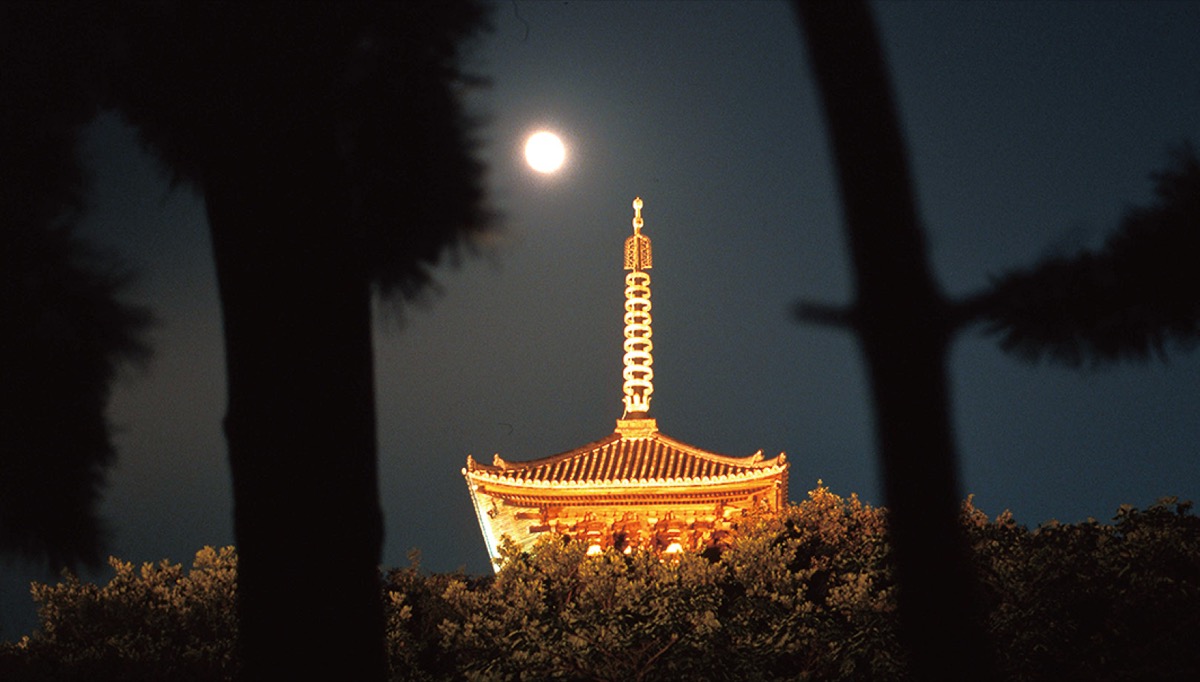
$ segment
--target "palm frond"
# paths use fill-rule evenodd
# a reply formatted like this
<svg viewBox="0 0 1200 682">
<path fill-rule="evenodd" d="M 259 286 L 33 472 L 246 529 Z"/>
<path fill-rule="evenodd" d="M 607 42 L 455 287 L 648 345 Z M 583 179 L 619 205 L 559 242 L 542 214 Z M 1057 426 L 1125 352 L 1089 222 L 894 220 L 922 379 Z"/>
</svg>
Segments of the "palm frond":
<svg viewBox="0 0 1200 682">
<path fill-rule="evenodd" d="M 1033 363 L 1043 359 L 1070 366 L 1101 366 L 1126 361 L 1144 362 L 1152 358 L 1166 359 L 1170 350 L 1189 351 L 1200 342 L 1200 211 L 1200 163 L 1190 145 L 1174 151 L 1170 167 L 1154 175 L 1156 200 L 1152 205 L 1128 209 L 1119 226 L 1100 249 L 1046 259 L 1036 266 L 997 277 L 988 291 L 964 304 L 965 316 L 983 321 L 985 333 L 998 337 L 1001 349 Z"/>
</svg>

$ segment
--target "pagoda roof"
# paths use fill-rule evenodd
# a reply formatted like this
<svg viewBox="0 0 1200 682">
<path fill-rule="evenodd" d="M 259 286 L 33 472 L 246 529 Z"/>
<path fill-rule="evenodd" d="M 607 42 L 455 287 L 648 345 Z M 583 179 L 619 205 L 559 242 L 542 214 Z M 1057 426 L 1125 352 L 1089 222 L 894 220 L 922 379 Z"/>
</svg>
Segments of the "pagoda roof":
<svg viewBox="0 0 1200 682">
<path fill-rule="evenodd" d="M 556 455 L 524 462 L 508 462 L 496 454 L 491 465 L 479 462 L 469 456 L 464 474 L 473 479 L 525 488 L 662 487 L 688 487 L 696 485 L 758 480 L 780 474 L 787 469 L 786 456 L 782 453 L 768 460 L 763 458 L 761 450 L 747 457 L 732 457 L 705 451 L 659 433 L 654 419 L 618 420 L 617 430 L 608 437 Z"/>
</svg>

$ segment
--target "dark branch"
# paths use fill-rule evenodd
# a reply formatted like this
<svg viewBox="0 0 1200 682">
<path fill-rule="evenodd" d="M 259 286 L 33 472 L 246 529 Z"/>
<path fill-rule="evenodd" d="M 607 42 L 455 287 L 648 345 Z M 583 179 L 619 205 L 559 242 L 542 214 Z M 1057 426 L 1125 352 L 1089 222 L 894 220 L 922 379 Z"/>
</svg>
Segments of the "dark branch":
<svg viewBox="0 0 1200 682">
<path fill-rule="evenodd" d="M 1128 209 L 1118 228 L 1098 250 L 1047 259 L 1033 267 L 1000 275 L 987 289 L 954 305 L 954 317 L 959 327 L 982 322 L 984 333 L 998 338 L 1002 349 L 1032 363 L 1045 360 L 1071 366 L 1105 366 L 1125 361 L 1144 362 L 1154 357 L 1165 361 L 1169 349 L 1192 350 L 1200 341 L 1200 240 L 1200 162 L 1189 145 L 1175 151 L 1170 168 L 1154 175 L 1157 199 L 1152 205 Z"/>
</svg>

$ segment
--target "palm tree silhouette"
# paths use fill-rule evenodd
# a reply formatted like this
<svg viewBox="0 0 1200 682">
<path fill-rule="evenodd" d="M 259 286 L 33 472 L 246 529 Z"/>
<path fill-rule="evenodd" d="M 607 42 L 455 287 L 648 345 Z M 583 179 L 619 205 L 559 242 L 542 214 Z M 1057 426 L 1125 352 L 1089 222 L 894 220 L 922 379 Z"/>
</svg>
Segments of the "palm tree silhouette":
<svg viewBox="0 0 1200 682">
<path fill-rule="evenodd" d="M 98 107 L 114 108 L 136 127 L 144 144 L 164 161 L 176 181 L 194 184 L 205 197 L 222 308 L 228 385 L 227 437 L 239 558 L 239 639 L 244 679 L 326 676 L 368 680 L 386 677 L 379 568 L 384 534 L 378 489 L 371 328 L 371 293 L 403 298 L 422 291 L 439 256 L 486 227 L 481 165 L 475 158 L 459 94 L 471 82 L 458 67 L 461 44 L 484 26 L 482 4 L 472 0 L 449 3 L 103 3 L 76 8 L 56 5 L 7 9 L 13 30 L 38 34 L 31 53 L 69 62 L 68 79 Z"/>
<path fill-rule="evenodd" d="M 801 320 L 849 327 L 858 337 L 869 370 L 879 451 L 898 577 L 901 625 L 914 679 L 990 679 L 997 675 L 981 623 L 981 613 L 957 515 L 961 496 L 946 380 L 947 352 L 955 334 L 976 323 L 998 338 L 1001 348 L 1033 362 L 1043 358 L 1075 366 L 1164 357 L 1169 344 L 1191 350 L 1200 337 L 1200 205 L 1200 163 L 1189 146 L 1176 151 L 1170 168 L 1156 175 L 1157 204 L 1130 210 L 1102 249 L 1054 259 L 996 278 L 987 290 L 955 302 L 940 292 L 930 269 L 885 63 L 869 7 L 860 1 L 793 0 L 817 81 L 836 161 L 846 224 L 855 269 L 856 301 L 848 309 L 803 302 L 794 311 Z"/>
<path fill-rule="evenodd" d="M 960 324 L 982 323 L 984 333 L 997 336 L 1002 349 L 1032 363 L 1043 359 L 1072 367 L 1105 366 L 1125 361 L 1140 362 L 1154 358 L 1167 359 L 1169 349 L 1191 351 L 1200 340 L 1200 257 L 1200 163 L 1192 146 L 1185 144 L 1172 151 L 1167 168 L 1151 175 L 1155 183 L 1156 202 L 1148 206 L 1130 208 L 1101 248 L 1047 259 L 1034 266 L 998 276 L 988 289 L 962 301 L 957 308 Z"/>
<path fill-rule="evenodd" d="M 79 131 L 96 110 L 82 93 L 69 57 L 36 53 L 36 31 L 13 31 L 11 23 L 0 20 L 0 91 L 5 95 L 0 111 L 0 318 L 0 356 L 5 359 L 0 375 L 0 553 L 19 556 L 53 566 L 100 565 L 104 532 L 97 510 L 107 471 L 114 459 L 111 430 L 105 416 L 111 385 L 123 365 L 143 361 L 149 354 L 143 335 L 151 321 L 148 311 L 125 301 L 124 290 L 129 278 L 115 258 L 99 254 L 75 232 L 88 185 L 75 142 Z M 46 11 L 25 24 L 41 34 L 72 20 Z"/>
</svg>

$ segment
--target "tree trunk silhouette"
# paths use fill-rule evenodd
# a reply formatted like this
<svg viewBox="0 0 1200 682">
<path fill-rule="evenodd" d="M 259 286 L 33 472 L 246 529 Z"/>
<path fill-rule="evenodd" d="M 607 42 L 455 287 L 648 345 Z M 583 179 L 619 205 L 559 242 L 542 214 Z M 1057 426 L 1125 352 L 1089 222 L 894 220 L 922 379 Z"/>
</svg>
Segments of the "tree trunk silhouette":
<svg viewBox="0 0 1200 682">
<path fill-rule="evenodd" d="M 233 486 L 235 530 L 239 556 L 239 644 L 243 679 L 386 679 L 380 573 L 383 528 L 377 478 L 369 274 L 355 256 L 360 248 L 343 224 L 344 209 L 329 197 L 330 178 L 318 169 L 338 167 L 334 147 L 314 144 L 304 148 L 282 146 L 254 151 L 256 160 L 277 159 L 272 164 L 241 164 L 233 146 L 225 172 L 207 182 L 205 196 L 213 243 L 223 315 L 228 384 L 228 409 L 225 424 Z"/>
<path fill-rule="evenodd" d="M 371 310 L 372 290 L 397 301 L 423 291 L 440 256 L 490 227 L 471 123 L 461 104 L 465 89 L 478 84 L 459 64 L 466 41 L 485 28 L 489 8 L 479 1 L 293 3 L 278 1 L 247 3 L 19 3 L 0 6 L 2 36 L 21 36 L 3 54 L 47 56 L 57 79 L 28 78 L 5 63 L 0 82 L 12 77 L 40 99 L 62 87 L 66 95 L 45 110 L 62 116 L 62 101 L 81 107 L 72 125 L 82 124 L 99 109 L 113 108 L 123 115 L 176 181 L 194 185 L 206 200 L 223 315 L 228 386 L 227 438 L 235 508 L 242 677 L 247 680 L 324 678 L 379 681 L 387 677 L 379 569 L 383 534 L 376 457 Z M 141 347 L 132 339 L 103 358 L 111 365 Z M 0 103 L 0 114 L 28 107 L 20 96 Z M 54 164 L 54 150 L 42 144 L 30 157 Z M 133 310 L 127 328 L 134 333 L 142 320 Z M 19 140 L 35 127 L 10 126 Z M 73 194 L 60 192 L 52 203 L 71 201 Z"/>
<path fill-rule="evenodd" d="M 911 673 L 918 680 L 987 678 L 994 675 L 976 604 L 973 579 L 958 518 L 960 496 L 946 375 L 947 350 L 953 330 L 950 314 L 927 265 L 924 238 L 917 215 L 906 156 L 881 49 L 869 10 L 863 2 L 829 2 L 796 0 L 795 4 L 822 100 L 837 168 L 846 225 L 855 268 L 856 299 L 848 319 L 856 331 L 868 369 L 875 414 L 876 440 L 883 472 L 890 531 L 896 558 L 902 637 L 910 654 Z"/>
</svg>

